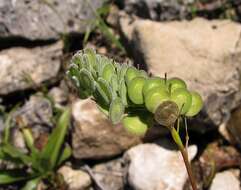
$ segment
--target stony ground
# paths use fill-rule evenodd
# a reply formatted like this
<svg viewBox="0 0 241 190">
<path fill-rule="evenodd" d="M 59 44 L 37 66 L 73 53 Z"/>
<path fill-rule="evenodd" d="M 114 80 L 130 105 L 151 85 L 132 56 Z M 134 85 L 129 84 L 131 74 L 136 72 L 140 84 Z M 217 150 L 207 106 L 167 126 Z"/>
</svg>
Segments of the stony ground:
<svg viewBox="0 0 241 190">
<path fill-rule="evenodd" d="M 149 131 L 147 136 L 143 138 L 128 134 L 121 125 L 113 126 L 110 122 L 91 99 L 80 100 L 65 75 L 71 56 L 78 50 L 88 47 L 95 48 L 98 53 L 107 55 L 121 62 L 132 60 L 135 66 L 142 68 L 155 75 L 162 76 L 166 73 L 168 77 L 176 76 L 184 79 L 191 88 L 199 91 L 203 97 L 205 105 L 200 115 L 189 121 L 189 134 L 190 138 L 188 152 L 198 184 L 198 190 L 241 190 L 241 89 L 241 1 L 233 0 L 118 0 L 108 3 L 109 7 L 107 13 L 102 14 L 98 12 L 105 2 L 98 0 L 74 0 L 70 1 L 56 0 L 51 1 L 41 0 L 32 0 L 12 1 L 0 0 L 0 101 L 1 105 L 0 124 L 0 135 L 4 130 L 4 116 L 17 107 L 10 115 L 15 122 L 20 116 L 28 125 L 32 132 L 37 146 L 44 146 L 50 133 L 55 126 L 52 119 L 56 112 L 56 108 L 71 107 L 72 113 L 71 125 L 66 141 L 72 147 L 73 153 L 71 157 L 58 171 L 63 177 L 65 184 L 57 189 L 80 190 L 187 190 L 191 189 L 182 159 L 166 130 L 160 126 L 156 126 Z M 17 121 L 11 131 L 11 142 L 22 151 L 27 151 Z M 116 39 L 119 38 L 124 50 L 120 48 L 110 35 L 106 34 L 99 24 L 99 15 Z M 20 189 L 21 183 L 15 185 L 0 187 L 0 189 Z M 46 184 L 39 187 L 39 190 L 47 189 Z M 89 38 L 85 41 L 88 31 L 91 31 Z M 0 162 L 0 168 L 6 167 L 4 163 Z"/>
</svg>

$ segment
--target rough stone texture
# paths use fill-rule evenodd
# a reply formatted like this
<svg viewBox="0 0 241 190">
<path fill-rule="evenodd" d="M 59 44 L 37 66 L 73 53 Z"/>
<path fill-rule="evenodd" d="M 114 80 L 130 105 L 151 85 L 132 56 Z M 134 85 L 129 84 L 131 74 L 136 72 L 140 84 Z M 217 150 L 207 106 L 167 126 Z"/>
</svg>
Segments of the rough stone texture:
<svg viewBox="0 0 241 190">
<path fill-rule="evenodd" d="M 227 125 L 224 126 L 223 130 L 220 131 L 223 136 L 232 144 L 239 146 L 241 149 L 241 107 L 238 107 L 231 115 L 231 117 L 227 124 Z"/>
<path fill-rule="evenodd" d="M 73 152 L 74 157 L 79 158 L 83 158 L 96 159 L 112 157 L 121 153 L 125 150 L 136 144 L 140 142 L 140 139 L 127 133 L 121 125 L 113 126 L 110 121 L 103 113 L 99 111 L 95 102 L 89 99 L 84 100 L 80 100 L 74 103 L 72 112 L 74 121 L 74 128 L 72 134 L 73 138 L 72 142 Z"/>
<path fill-rule="evenodd" d="M 36 147 L 41 149 L 45 144 L 47 142 L 47 138 L 51 129 L 53 125 L 51 120 L 53 116 L 52 106 L 49 100 L 45 98 L 40 94 L 38 94 L 30 97 L 30 99 L 21 107 L 16 110 L 12 115 L 13 121 L 15 121 L 16 126 L 12 128 L 11 135 L 11 140 L 14 145 L 19 148 L 25 151 L 28 151 L 25 149 L 25 145 L 22 133 L 20 132 L 20 128 L 24 127 L 28 127 L 31 131 L 34 138 Z"/>
<path fill-rule="evenodd" d="M 64 180 L 67 184 L 68 186 L 68 190 L 86 190 L 91 184 L 91 179 L 89 175 L 85 172 L 81 170 L 75 170 L 67 166 L 64 166 L 60 168 L 58 172 L 63 175 Z"/>
<path fill-rule="evenodd" d="M 4 0 L 0 0 L 0 37 L 21 37 L 26 38 L 30 40 L 41 40 L 56 39 L 60 38 L 60 34 L 67 33 L 79 33 L 84 32 L 87 26 L 89 20 L 94 18 L 94 10 L 101 6 L 103 2 L 102 0 L 71 0 L 67 1 L 57 0 L 14 0 L 8 1 Z"/>
<path fill-rule="evenodd" d="M 123 165 L 123 161 L 122 159 L 123 158 L 114 160 L 104 163 L 95 165 L 93 169 L 93 171 L 95 175 L 95 179 L 101 183 L 104 189 L 115 190 L 123 190 L 124 188 L 124 177 L 126 173 L 126 169 Z"/>
<path fill-rule="evenodd" d="M 3 95 L 21 90 L 24 90 L 33 87 L 40 84 L 45 81 L 48 81 L 52 79 L 57 75 L 60 68 L 60 58 L 62 54 L 62 50 L 63 46 L 62 42 L 59 42 L 49 46 L 39 47 L 31 49 L 23 48 L 20 47 L 16 48 L 7 49 L 0 52 L 0 96 Z M 29 81 L 30 78 L 33 81 Z"/>
<path fill-rule="evenodd" d="M 61 88 L 59 87 L 53 87 L 49 92 L 48 94 L 51 98 L 53 101 L 56 107 L 61 108 L 62 106 L 63 105 L 67 103 L 68 99 L 68 93 Z"/>
<path fill-rule="evenodd" d="M 140 17 L 149 19 L 162 21 L 164 20 L 168 20 L 181 19 L 185 17 L 187 13 L 187 7 L 182 3 L 185 1 L 169 0 L 126 0 L 124 1 L 125 11 L 130 14 L 134 14 Z"/>
<path fill-rule="evenodd" d="M 128 180 L 130 185 L 136 190 L 182 190 L 184 184 L 187 179 L 187 174 L 183 160 L 180 153 L 176 151 L 167 149 L 163 147 L 159 146 L 155 144 L 142 144 L 144 145 L 139 145 L 132 148 L 125 153 L 124 158 L 129 165 L 128 174 Z M 197 152 L 197 146 L 192 146 L 188 148 L 189 155 L 189 159 L 192 160 Z"/>
<path fill-rule="evenodd" d="M 136 62 L 145 67 L 152 73 L 163 77 L 165 72 L 169 78 L 171 77 L 179 77 L 187 81 L 189 88 L 200 92 L 205 102 L 204 110 L 200 116 L 200 122 L 205 122 L 211 125 L 219 125 L 224 122 L 229 118 L 231 110 L 238 106 L 241 100 L 240 81 L 240 75 L 239 71 L 240 67 L 241 43 L 240 44 L 241 25 L 227 20 L 219 21 L 217 20 L 209 21 L 199 18 L 189 21 L 160 23 L 146 20 L 135 20 L 131 22 L 129 18 L 123 16 L 120 20 L 120 26 L 124 36 L 131 47 L 132 52 Z"/>
<path fill-rule="evenodd" d="M 239 170 L 228 170 L 216 174 L 211 185 L 210 190 L 240 190 L 240 182 L 238 178 L 239 178 L 240 172 Z"/>
</svg>

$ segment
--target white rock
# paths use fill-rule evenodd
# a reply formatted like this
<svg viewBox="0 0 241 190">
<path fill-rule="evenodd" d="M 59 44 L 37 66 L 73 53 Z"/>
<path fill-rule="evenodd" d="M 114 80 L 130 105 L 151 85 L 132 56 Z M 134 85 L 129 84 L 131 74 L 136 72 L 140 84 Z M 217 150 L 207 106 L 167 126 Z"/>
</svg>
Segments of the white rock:
<svg viewBox="0 0 241 190">
<path fill-rule="evenodd" d="M 124 157 L 129 164 L 128 175 L 128 180 L 131 186 L 136 190 L 182 190 L 184 184 L 187 179 L 187 174 L 185 166 L 180 152 L 164 148 L 155 144 L 143 144 L 134 147 L 127 151 Z M 195 156 L 197 152 L 197 146 L 191 146 L 188 148 L 189 158 L 191 161 Z"/>
<path fill-rule="evenodd" d="M 63 177 L 68 186 L 68 190 L 84 190 L 90 186 L 91 184 L 91 179 L 89 175 L 85 172 L 81 170 L 74 170 L 71 168 L 67 166 L 62 166 L 64 167 L 60 168 L 58 172 L 63 175 Z"/>
<path fill-rule="evenodd" d="M 210 190 L 240 190 L 240 180 L 239 182 L 238 178 L 240 171 L 238 170 L 230 170 L 226 171 L 220 172 L 216 174 L 211 185 Z"/>
</svg>

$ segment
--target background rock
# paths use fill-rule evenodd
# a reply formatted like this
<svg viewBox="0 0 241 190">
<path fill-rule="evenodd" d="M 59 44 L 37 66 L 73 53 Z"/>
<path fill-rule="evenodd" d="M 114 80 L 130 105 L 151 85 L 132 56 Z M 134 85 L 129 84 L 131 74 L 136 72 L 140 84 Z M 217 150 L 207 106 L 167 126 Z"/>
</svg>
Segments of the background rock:
<svg viewBox="0 0 241 190">
<path fill-rule="evenodd" d="M 100 112 L 95 103 L 95 102 L 89 99 L 85 100 L 80 100 L 74 103 L 72 112 L 74 121 L 74 128 L 72 132 L 72 141 L 73 153 L 74 157 L 79 158 L 83 158 L 96 159 L 112 157 L 121 153 L 125 150 L 136 144 L 141 143 L 139 138 L 127 133 L 121 125 L 113 126 L 108 118 L 101 112 Z"/>
<path fill-rule="evenodd" d="M 62 55 L 62 50 L 63 46 L 62 41 L 49 46 L 38 47 L 31 49 L 23 48 L 17 47 L 19 48 L 13 48 L 4 50 L 0 52 L 0 96 L 9 94 L 17 91 L 24 90 L 29 88 L 33 88 L 39 85 L 43 82 L 49 81 L 54 78 L 58 74 L 60 67 L 60 58 Z"/>
<path fill-rule="evenodd" d="M 227 20 L 221 21 L 209 21 L 199 18 L 189 21 L 161 23 L 145 20 L 137 20 L 131 21 L 129 18 L 123 17 L 120 20 L 120 25 L 124 36 L 128 41 L 131 46 L 132 53 L 137 64 L 147 68 L 152 74 L 164 77 L 164 73 L 167 73 L 168 78 L 177 77 L 183 78 L 187 83 L 190 89 L 200 92 L 205 102 L 204 111 L 199 117 L 201 123 L 206 122 L 206 128 L 211 125 L 219 125 L 224 122 L 229 118 L 231 110 L 238 106 L 241 100 L 240 81 L 240 66 L 239 62 L 241 59 L 241 45 L 240 40 L 241 26 L 233 22 Z"/>
<path fill-rule="evenodd" d="M 226 126 L 225 124 L 225 128 L 227 131 L 227 137 L 225 134 L 227 140 L 232 144 L 239 146 L 240 149 L 241 147 L 241 107 L 240 107 L 233 111 L 233 112 L 230 119 L 227 124 Z"/>
<path fill-rule="evenodd" d="M 240 181 L 238 180 L 240 173 L 240 171 L 238 170 L 228 170 L 216 174 L 213 180 L 212 184 L 210 188 L 210 190 L 240 190 Z"/>
<path fill-rule="evenodd" d="M 106 190 L 123 190 L 125 181 L 124 182 L 124 177 L 126 173 L 126 169 L 123 165 L 123 161 L 120 157 L 120 159 L 112 160 L 108 162 L 100 164 L 95 165 L 93 169 L 93 171 L 95 175 L 96 180 L 98 180 Z"/>
<path fill-rule="evenodd" d="M 35 140 L 35 146 L 40 149 L 47 143 L 47 139 L 51 129 L 52 129 L 53 125 L 52 121 L 53 113 L 52 106 L 49 100 L 45 98 L 40 94 L 36 95 L 34 95 L 30 97 L 29 101 L 28 101 L 21 107 L 16 110 L 12 115 L 12 117 L 15 122 L 15 127 L 12 128 L 11 137 L 11 139 L 13 143 L 16 147 L 20 148 L 26 152 L 25 147 L 25 143 L 23 137 L 22 132 L 20 132 L 20 128 L 27 127 L 31 130 L 33 137 Z"/>
<path fill-rule="evenodd" d="M 176 151 L 167 149 L 163 147 L 159 146 L 155 144 L 142 144 L 144 145 L 139 145 L 132 148 L 125 153 L 124 158 L 126 163 L 129 163 L 128 176 L 128 180 L 131 186 L 136 190 L 164 190 L 169 189 L 178 190 L 182 190 L 184 184 L 187 179 L 187 174 L 183 160 L 180 153 Z M 195 156 L 197 152 L 197 146 L 192 146 L 188 148 L 189 155 L 189 159 L 192 160 Z"/>
<path fill-rule="evenodd" d="M 125 0 L 124 6 L 125 11 L 130 14 L 134 14 L 140 17 L 155 20 L 161 20 L 161 21 L 165 20 L 169 20 L 180 19 L 185 18 L 187 12 L 186 8 L 188 7 L 183 6 L 183 1 L 171 0 Z"/>
<path fill-rule="evenodd" d="M 79 33 L 84 32 L 87 26 L 88 26 L 89 20 L 94 18 L 94 12 L 97 8 L 101 6 L 103 2 L 102 0 L 74 0 L 68 1 L 56 0 L 52 1 L 40 0 L 30 0 L 12 1 L 0 0 L 0 37 L 20 37 L 25 38 L 31 40 L 41 40 L 56 39 L 60 38 L 60 35 L 66 33 Z"/>
<path fill-rule="evenodd" d="M 91 179 L 89 175 L 85 172 L 81 170 L 75 170 L 68 166 L 63 166 L 57 171 L 63 176 L 64 180 L 67 184 L 68 186 L 68 190 L 86 190 L 91 184 Z"/>
</svg>

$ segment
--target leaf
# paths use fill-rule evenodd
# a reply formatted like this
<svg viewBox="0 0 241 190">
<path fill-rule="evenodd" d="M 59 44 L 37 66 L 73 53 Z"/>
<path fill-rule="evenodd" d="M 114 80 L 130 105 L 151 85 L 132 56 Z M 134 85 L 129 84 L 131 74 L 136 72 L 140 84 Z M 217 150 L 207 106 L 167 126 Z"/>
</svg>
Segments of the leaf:
<svg viewBox="0 0 241 190">
<path fill-rule="evenodd" d="M 115 72 L 115 68 L 112 63 L 108 63 L 108 65 L 107 63 L 103 69 L 102 74 L 101 72 L 101 77 L 107 81 L 108 82 L 112 81 L 111 80 L 111 77 L 116 74 Z"/>
<path fill-rule="evenodd" d="M 110 119 L 111 120 L 113 124 L 118 124 L 121 120 L 124 114 L 124 106 L 120 98 L 117 98 L 113 100 L 110 105 L 110 109 L 109 113 Z"/>
<path fill-rule="evenodd" d="M 58 161 L 58 159 L 60 156 L 60 152 L 62 145 L 64 141 L 65 135 L 66 135 L 70 120 L 70 109 L 66 109 L 62 114 L 59 119 L 57 123 L 57 127 L 55 128 L 50 136 L 47 144 L 44 148 L 41 154 L 42 165 L 43 163 L 44 165 L 43 167 L 47 169 L 47 170 L 51 170 L 55 168 Z"/>
<path fill-rule="evenodd" d="M 95 85 L 96 85 L 96 93 L 94 93 L 98 96 L 96 96 L 97 100 L 99 99 L 101 104 L 103 102 L 105 104 L 109 105 L 112 99 L 112 94 L 111 89 L 109 85 L 104 79 L 100 77 Z"/>
<path fill-rule="evenodd" d="M 126 72 L 128 68 L 128 65 L 126 64 L 122 64 L 120 67 L 118 74 L 117 72 L 119 82 L 123 79 L 124 79 Z"/>
<path fill-rule="evenodd" d="M 0 170 L 0 183 L 1 185 L 5 184 L 9 184 L 19 181 L 25 180 L 31 178 L 32 176 L 25 172 L 21 169 L 17 169 L 13 170 Z"/>
<path fill-rule="evenodd" d="M 106 64 L 108 63 L 108 58 L 104 57 L 106 56 L 97 55 L 97 68 L 98 76 L 100 77 Z"/>
<path fill-rule="evenodd" d="M 113 90 L 118 91 L 118 80 L 117 75 L 113 75 L 111 78 L 111 85 Z"/>
<path fill-rule="evenodd" d="M 72 154 L 72 150 L 71 150 L 70 146 L 67 145 L 67 147 L 66 145 L 58 161 L 57 166 L 61 165 L 62 163 L 63 162 L 68 159 L 71 155 Z"/>
<path fill-rule="evenodd" d="M 122 101 L 125 106 L 129 105 L 128 104 L 127 97 L 127 88 L 125 82 L 125 81 L 126 80 L 122 79 L 119 86 L 119 94 Z"/>
<path fill-rule="evenodd" d="M 39 176 L 38 178 L 34 178 L 34 179 L 28 181 L 23 188 L 20 189 L 22 190 L 37 190 L 38 185 L 41 179 Z"/>
<path fill-rule="evenodd" d="M 84 69 L 81 69 L 79 72 L 80 77 L 80 81 L 81 87 L 82 85 L 84 89 L 90 93 L 90 94 L 94 92 L 95 88 L 94 84 L 94 80 L 91 74 L 88 70 Z"/>
<path fill-rule="evenodd" d="M 3 152 L 10 156 L 11 157 L 15 159 L 21 160 L 22 162 L 23 163 L 27 165 L 30 165 L 28 164 L 32 163 L 31 157 L 25 154 L 20 151 L 15 147 L 9 144 L 4 144 L 2 147 Z"/>
</svg>

